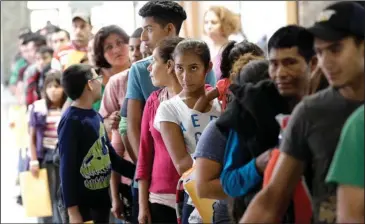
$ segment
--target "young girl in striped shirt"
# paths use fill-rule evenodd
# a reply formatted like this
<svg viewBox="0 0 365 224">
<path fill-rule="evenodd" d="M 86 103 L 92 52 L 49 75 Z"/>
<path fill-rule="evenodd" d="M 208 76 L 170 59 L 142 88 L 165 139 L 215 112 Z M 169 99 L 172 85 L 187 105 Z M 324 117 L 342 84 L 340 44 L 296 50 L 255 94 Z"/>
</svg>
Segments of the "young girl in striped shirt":
<svg viewBox="0 0 365 224">
<path fill-rule="evenodd" d="M 53 163 L 53 159 L 58 141 L 57 130 L 57 126 L 61 117 L 61 109 L 67 98 L 61 85 L 61 73 L 57 71 L 50 71 L 46 76 L 43 88 L 42 99 L 35 101 L 31 107 L 29 124 L 30 128 L 30 156 L 31 160 L 29 166 L 33 176 L 38 177 L 39 171 L 42 167 L 47 170 L 49 190 L 50 190 L 53 214 L 53 217 L 42 217 L 39 221 L 47 223 L 60 223 L 61 221 L 56 202 L 56 194 L 60 181 L 58 167 Z"/>
</svg>

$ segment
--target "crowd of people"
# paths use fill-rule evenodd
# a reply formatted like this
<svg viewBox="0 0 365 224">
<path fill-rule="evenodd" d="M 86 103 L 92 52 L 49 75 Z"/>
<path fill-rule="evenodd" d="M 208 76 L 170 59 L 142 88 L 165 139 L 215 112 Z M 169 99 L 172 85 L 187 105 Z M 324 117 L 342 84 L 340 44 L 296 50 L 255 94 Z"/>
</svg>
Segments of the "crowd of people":
<svg viewBox="0 0 365 224">
<path fill-rule="evenodd" d="M 71 32 L 49 25 L 35 33 L 23 29 L 19 36 L 19 53 L 14 64 L 10 80 L 10 88 L 20 104 L 27 107 L 29 142 L 26 161 L 22 160 L 21 172 L 29 170 L 36 179 L 41 168 L 47 170 L 52 207 L 52 217 L 39 217 L 39 223 L 83 223 L 89 221 L 96 223 L 242 223 L 364 223 L 364 34 L 365 8 L 357 2 L 337 2 L 324 9 L 310 28 L 293 25 L 281 27 L 270 37 L 264 50 L 248 40 L 237 42 L 229 40 L 229 36 L 241 30 L 238 16 L 223 6 L 213 6 L 204 13 L 204 33 L 210 41 L 178 37 L 187 15 L 183 7 L 173 1 L 159 0 L 147 2 L 138 12 L 143 24 L 129 36 L 121 27 L 114 25 L 102 27 L 93 35 L 89 14 L 77 12 L 73 15 Z"/>
</svg>

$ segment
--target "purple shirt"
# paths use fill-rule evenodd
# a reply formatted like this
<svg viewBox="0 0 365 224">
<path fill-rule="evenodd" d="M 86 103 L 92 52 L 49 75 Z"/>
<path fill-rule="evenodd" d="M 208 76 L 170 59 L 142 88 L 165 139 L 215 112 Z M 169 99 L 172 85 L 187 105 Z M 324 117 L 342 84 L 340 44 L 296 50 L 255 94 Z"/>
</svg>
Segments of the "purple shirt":
<svg viewBox="0 0 365 224">
<path fill-rule="evenodd" d="M 30 117 L 29 126 L 36 129 L 36 146 L 37 158 L 39 159 L 43 159 L 45 151 L 43 149 L 43 142 L 44 132 L 46 128 L 47 107 L 44 99 L 42 99 L 34 102 L 32 108 L 31 106 Z"/>
</svg>

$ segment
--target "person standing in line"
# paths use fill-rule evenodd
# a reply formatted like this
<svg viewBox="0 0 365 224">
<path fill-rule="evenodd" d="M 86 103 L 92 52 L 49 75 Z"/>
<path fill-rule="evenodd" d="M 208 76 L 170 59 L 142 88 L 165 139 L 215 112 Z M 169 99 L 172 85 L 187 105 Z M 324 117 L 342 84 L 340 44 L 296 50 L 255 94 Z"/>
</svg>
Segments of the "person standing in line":
<svg viewBox="0 0 365 224">
<path fill-rule="evenodd" d="M 52 60 L 52 68 L 56 70 L 63 71 L 68 66 L 74 64 L 79 63 L 80 59 L 86 54 L 87 50 L 87 46 L 89 41 L 92 37 L 92 33 L 91 32 L 92 28 L 90 16 L 86 13 L 80 12 L 78 11 L 73 14 L 72 19 L 72 23 L 71 42 L 67 45 L 58 49 L 54 54 L 54 60 Z"/>
<path fill-rule="evenodd" d="M 327 183 L 334 183 L 338 185 L 337 194 L 337 223 L 364 223 L 364 145 L 364 105 L 362 105 L 350 116 L 343 128 L 340 140 L 326 179 Z"/>
<path fill-rule="evenodd" d="M 336 2 L 321 12 L 313 26 L 309 30 L 315 37 L 314 46 L 318 59 L 318 63 L 329 83 L 330 87 L 303 100 L 296 107 L 290 119 L 280 148 L 281 152 L 271 179 L 268 185 L 259 192 L 251 203 L 239 223 L 248 223 L 263 222 L 267 223 L 274 222 L 286 211 L 294 189 L 306 169 L 310 169 L 312 176 L 309 182 L 313 183 L 311 192 L 313 212 L 313 222 L 318 223 L 336 223 L 336 192 L 337 188 L 335 184 L 325 182 L 326 175 L 333 158 L 343 125 L 348 118 L 364 101 L 364 43 L 365 9 L 355 2 Z"/>
<path fill-rule="evenodd" d="M 30 136 L 30 157 L 29 168 L 34 177 L 38 177 L 40 168 L 47 168 L 48 184 L 50 192 L 53 217 L 45 217 L 39 218 L 39 223 L 61 223 L 61 218 L 58 211 L 57 200 L 57 189 L 60 183 L 59 178 L 59 171 L 57 166 L 53 162 L 53 158 L 58 140 L 57 137 L 57 127 L 61 117 L 61 109 L 67 97 L 61 85 L 61 73 L 57 71 L 49 72 L 46 76 L 42 92 L 45 98 L 36 101 L 32 104 L 32 108 L 30 112 L 29 130 Z"/>
<path fill-rule="evenodd" d="M 172 54 L 177 44 L 183 40 L 183 38 L 175 37 L 173 38 L 166 38 L 159 42 L 153 52 L 153 61 L 147 69 L 150 71 L 152 82 L 156 87 L 160 87 L 161 89 L 153 92 L 148 99 L 143 114 L 141 132 L 141 140 L 136 171 L 136 178 L 139 188 L 139 214 L 138 219 L 139 223 L 177 223 L 175 207 L 176 195 L 176 187 L 180 177 L 175 168 L 168 152 L 162 138 L 161 133 L 156 130 L 153 125 L 156 113 L 160 103 L 164 102 L 180 93 L 182 89 L 178 81 L 174 70 Z"/>
<path fill-rule="evenodd" d="M 181 92 L 167 101 L 162 102 L 157 110 L 154 122 L 154 126 L 161 134 L 163 141 L 175 167 L 180 176 L 185 172 L 191 168 L 193 164 L 193 160 L 192 156 L 195 151 L 197 143 L 205 128 L 210 122 L 218 118 L 221 113 L 221 106 L 217 99 L 212 100 L 209 105 L 203 112 L 197 111 L 193 109 L 196 103 L 200 97 L 206 94 L 205 80 L 208 73 L 212 68 L 212 63 L 210 60 L 210 54 L 208 46 L 204 41 L 190 39 L 181 41 L 176 47 L 173 54 L 174 67 L 177 78 L 182 88 Z M 190 216 L 194 209 L 192 202 L 187 193 L 185 193 L 184 202 L 182 213 L 182 224 L 188 224 Z"/>
<path fill-rule="evenodd" d="M 73 100 L 72 104 L 63 114 L 57 130 L 59 142 L 61 190 L 62 203 L 68 214 L 70 223 L 81 223 L 92 220 L 95 223 L 108 223 L 110 214 L 111 204 L 109 193 L 110 180 L 111 172 L 115 171 L 129 178 L 133 178 L 135 168 L 134 164 L 119 157 L 110 143 L 101 115 L 92 108 L 94 102 L 101 98 L 101 84 L 102 76 L 97 75 L 95 71 L 90 65 L 79 64 L 69 66 L 64 72 L 62 78 L 62 85 L 67 95 Z"/>
<path fill-rule="evenodd" d="M 185 10 L 177 3 L 173 1 L 161 0 L 156 1 L 150 1 L 143 6 L 139 11 L 139 14 L 142 18 L 142 26 L 143 30 L 141 36 L 141 41 L 145 43 L 148 48 L 153 51 L 156 45 L 156 43 L 166 37 L 174 37 L 178 35 L 182 26 L 183 21 L 187 18 Z M 131 146 L 134 153 L 134 157 L 137 158 L 140 141 L 141 123 L 144 104 L 152 92 L 159 88 L 153 86 L 152 82 L 149 76 L 150 74 L 147 69 L 153 60 L 150 56 L 133 64 L 130 69 L 128 79 L 128 86 L 126 96 L 128 100 L 127 108 L 128 134 L 128 138 Z M 138 186 L 136 181 L 132 190 L 134 203 L 133 206 L 134 222 L 138 222 Z M 211 71 L 206 77 L 206 83 L 208 83 L 212 86 L 215 86 L 216 82 L 214 74 Z"/>
</svg>

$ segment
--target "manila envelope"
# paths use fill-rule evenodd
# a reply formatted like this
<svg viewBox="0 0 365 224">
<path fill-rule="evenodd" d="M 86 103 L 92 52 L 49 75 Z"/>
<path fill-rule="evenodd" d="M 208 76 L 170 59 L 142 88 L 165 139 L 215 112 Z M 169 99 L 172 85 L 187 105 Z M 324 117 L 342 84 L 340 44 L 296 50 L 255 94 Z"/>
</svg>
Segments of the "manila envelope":
<svg viewBox="0 0 365 224">
<path fill-rule="evenodd" d="M 26 216 L 31 217 L 47 217 L 52 216 L 52 208 L 50 195 L 48 182 L 47 169 L 40 169 L 38 178 L 33 177 L 30 171 L 20 173 L 20 185 L 22 198 L 24 207 L 26 212 Z"/>
<path fill-rule="evenodd" d="M 185 184 L 184 183 L 184 187 L 190 196 L 195 207 L 198 211 L 201 217 L 202 217 L 203 223 L 211 223 L 212 221 L 213 213 L 213 209 L 212 205 L 216 201 L 211 199 L 199 198 L 196 193 L 196 182 L 195 180 L 191 180 Z"/>
</svg>

